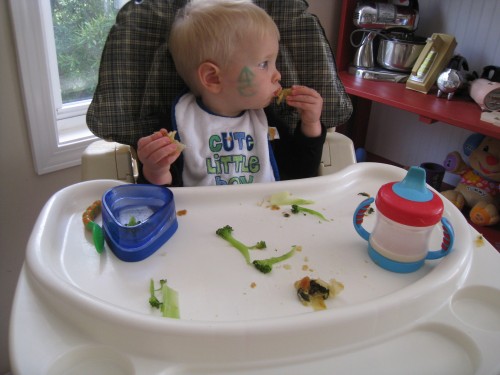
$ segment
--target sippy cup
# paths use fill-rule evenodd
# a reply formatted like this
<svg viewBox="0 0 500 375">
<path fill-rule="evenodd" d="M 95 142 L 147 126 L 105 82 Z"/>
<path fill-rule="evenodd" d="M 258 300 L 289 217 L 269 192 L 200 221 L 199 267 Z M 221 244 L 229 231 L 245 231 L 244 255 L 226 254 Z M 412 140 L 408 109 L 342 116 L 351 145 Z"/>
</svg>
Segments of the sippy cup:
<svg viewBox="0 0 500 375">
<path fill-rule="evenodd" d="M 454 232 L 452 226 L 446 218 L 442 217 L 444 206 L 440 197 L 426 187 L 425 169 L 419 167 L 411 167 L 403 181 L 387 183 L 379 189 L 375 202 L 376 208 L 376 222 L 372 233 L 367 232 L 362 226 L 365 215 L 374 198 L 369 198 L 363 201 L 357 208 L 353 217 L 353 224 L 358 234 L 368 242 L 368 251 L 371 258 L 376 264 L 385 269 L 400 273 L 408 273 L 418 270 L 424 263 L 426 259 L 437 259 L 445 256 L 451 252 L 454 240 Z M 443 237 L 441 249 L 433 251 L 428 250 L 430 236 L 434 227 L 439 221 L 442 225 Z"/>
</svg>

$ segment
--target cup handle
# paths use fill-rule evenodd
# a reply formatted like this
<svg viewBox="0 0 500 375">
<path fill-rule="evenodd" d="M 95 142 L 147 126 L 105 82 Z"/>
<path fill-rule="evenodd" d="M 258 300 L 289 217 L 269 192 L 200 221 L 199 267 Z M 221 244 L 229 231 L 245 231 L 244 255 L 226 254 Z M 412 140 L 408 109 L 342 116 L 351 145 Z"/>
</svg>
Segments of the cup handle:
<svg viewBox="0 0 500 375">
<path fill-rule="evenodd" d="M 364 239 L 368 241 L 371 234 L 365 230 L 362 226 L 366 211 L 367 211 L 371 204 L 374 200 L 374 198 L 368 198 L 359 204 L 353 216 L 353 224 L 355 229 L 360 236 Z"/>
<path fill-rule="evenodd" d="M 447 219 L 443 217 L 441 221 L 443 229 L 443 239 L 440 250 L 428 252 L 426 259 L 438 259 L 443 257 L 449 254 L 452 250 L 454 242 L 455 237 L 453 228 L 451 224 Z"/>
</svg>

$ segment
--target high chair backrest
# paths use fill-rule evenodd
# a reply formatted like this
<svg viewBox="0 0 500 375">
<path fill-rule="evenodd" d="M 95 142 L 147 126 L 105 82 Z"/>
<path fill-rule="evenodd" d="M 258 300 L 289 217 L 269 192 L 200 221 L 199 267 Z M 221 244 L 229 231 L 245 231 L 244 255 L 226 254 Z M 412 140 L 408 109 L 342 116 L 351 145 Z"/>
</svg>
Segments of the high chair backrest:
<svg viewBox="0 0 500 375">
<path fill-rule="evenodd" d="M 103 139 L 134 146 L 140 138 L 160 129 L 165 121 L 169 121 L 171 105 L 185 86 L 175 69 L 167 44 L 169 31 L 177 10 L 185 5 L 186 0 L 133 0 L 126 4 L 119 12 L 105 44 L 100 65 L 98 84 L 87 114 L 87 125 L 94 134 Z M 352 112 L 352 104 L 337 75 L 335 61 L 323 29 L 316 16 L 307 12 L 308 6 L 306 0 L 254 0 L 255 3 L 267 11 L 275 21 L 281 33 L 280 49 L 277 64 L 282 77 L 282 87 L 300 84 L 312 87 L 322 95 L 324 102 L 322 121 L 328 129 L 347 122 Z M 273 104 L 265 110 L 276 119 L 285 123 L 292 133 L 298 121 L 298 113 L 287 106 Z"/>
</svg>

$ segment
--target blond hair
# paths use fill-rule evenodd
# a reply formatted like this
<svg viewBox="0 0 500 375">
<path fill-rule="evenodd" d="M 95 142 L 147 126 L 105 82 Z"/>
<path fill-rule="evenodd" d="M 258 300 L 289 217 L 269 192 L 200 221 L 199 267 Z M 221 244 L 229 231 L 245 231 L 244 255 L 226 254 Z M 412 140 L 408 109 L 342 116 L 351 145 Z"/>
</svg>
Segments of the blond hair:
<svg viewBox="0 0 500 375">
<path fill-rule="evenodd" d="M 222 68 L 226 68 L 234 55 L 238 50 L 240 42 L 249 36 L 257 38 L 262 38 L 270 33 L 279 39 L 279 31 L 271 17 L 261 8 L 248 0 L 191 0 L 178 13 L 171 29 L 168 43 L 177 71 L 193 92 L 197 94 L 198 88 L 196 72 L 201 63 L 208 61 L 213 62 Z"/>
</svg>

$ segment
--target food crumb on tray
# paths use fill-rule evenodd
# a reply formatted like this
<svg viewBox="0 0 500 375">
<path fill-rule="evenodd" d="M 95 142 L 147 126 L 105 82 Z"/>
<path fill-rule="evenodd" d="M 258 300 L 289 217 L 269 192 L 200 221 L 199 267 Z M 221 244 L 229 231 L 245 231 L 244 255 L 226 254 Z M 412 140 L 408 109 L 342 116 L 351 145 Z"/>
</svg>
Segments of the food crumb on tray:
<svg viewBox="0 0 500 375">
<path fill-rule="evenodd" d="M 474 242 L 476 247 L 482 247 L 484 244 L 484 238 L 480 233 L 476 238 Z"/>
</svg>

